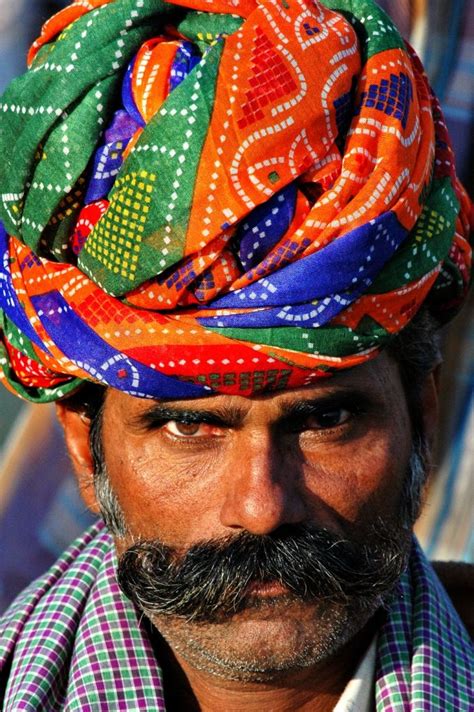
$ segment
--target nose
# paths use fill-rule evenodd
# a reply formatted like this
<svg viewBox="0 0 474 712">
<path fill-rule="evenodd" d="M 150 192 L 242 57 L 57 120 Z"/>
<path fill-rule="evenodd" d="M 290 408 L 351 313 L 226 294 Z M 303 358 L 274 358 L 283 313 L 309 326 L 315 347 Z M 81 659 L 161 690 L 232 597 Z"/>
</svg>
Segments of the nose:
<svg viewBox="0 0 474 712">
<path fill-rule="evenodd" d="M 246 443 L 241 443 L 234 453 L 233 462 L 226 473 L 227 481 L 224 500 L 221 511 L 221 523 L 227 527 L 244 530 L 257 535 L 269 534 L 283 525 L 301 523 L 306 517 L 306 508 L 302 491 L 300 467 L 294 457 L 280 448 L 269 433 L 255 433 Z"/>
</svg>

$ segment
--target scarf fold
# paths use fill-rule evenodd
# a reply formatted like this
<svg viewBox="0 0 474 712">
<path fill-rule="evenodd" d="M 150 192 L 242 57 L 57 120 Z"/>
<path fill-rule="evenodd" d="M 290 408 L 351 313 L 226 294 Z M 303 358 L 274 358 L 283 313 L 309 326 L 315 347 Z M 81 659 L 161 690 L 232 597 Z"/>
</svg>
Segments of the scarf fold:
<svg viewBox="0 0 474 712">
<path fill-rule="evenodd" d="M 4 710 L 63 710 L 82 712 L 139 710 L 154 712 L 165 709 L 162 674 L 141 617 L 120 591 L 115 578 L 116 559 L 111 538 L 99 522 L 77 540 L 46 575 L 31 585 L 12 605 L 0 622 L 0 690 L 5 689 Z M 467 634 L 436 576 L 415 541 L 408 570 L 401 579 L 397 593 L 378 636 L 375 691 L 377 712 L 469 712 L 472 701 L 472 648 Z"/>
<path fill-rule="evenodd" d="M 48 21 L 31 51 L 29 72 L 15 80 L 1 100 L 0 150 L 9 158 L 0 164 L 0 375 L 8 387 L 29 400 L 46 401 L 63 397 L 86 378 L 143 397 L 193 398 L 212 392 L 247 395 L 306 385 L 335 370 L 355 366 L 374 356 L 425 306 L 442 322 L 458 309 L 468 289 L 471 249 L 468 242 L 470 203 L 457 178 L 446 128 L 420 62 L 373 0 L 290 0 L 185 0 L 181 3 L 158 0 L 79 0 Z"/>
</svg>

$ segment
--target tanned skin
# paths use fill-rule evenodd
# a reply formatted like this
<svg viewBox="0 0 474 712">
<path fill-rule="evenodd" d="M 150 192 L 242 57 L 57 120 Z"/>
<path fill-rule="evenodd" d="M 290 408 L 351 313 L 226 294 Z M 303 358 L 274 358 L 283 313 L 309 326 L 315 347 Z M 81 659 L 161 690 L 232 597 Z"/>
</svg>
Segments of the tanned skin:
<svg viewBox="0 0 474 712">
<path fill-rule="evenodd" d="M 119 555 L 138 539 L 156 539 L 183 552 L 197 542 L 226 538 L 244 531 L 259 535 L 270 534 L 285 524 L 310 523 L 362 541 L 377 517 L 389 522 L 396 518 L 412 445 L 412 425 L 397 364 L 385 353 L 374 360 L 305 388 L 252 398 L 221 395 L 204 399 L 160 402 L 142 399 L 109 389 L 103 412 L 102 437 L 108 476 L 124 513 L 128 534 L 114 541 Z M 159 633 L 156 643 L 170 689 L 169 708 L 183 712 L 202 710 L 206 712 L 291 712 L 332 710 L 372 637 L 376 623 L 371 613 L 369 619 L 349 620 L 339 629 L 336 621 L 345 619 L 341 605 L 288 601 L 287 591 L 268 583 L 253 592 L 263 604 L 235 615 L 223 624 L 196 625 L 181 619 L 152 620 Z M 93 462 L 89 446 L 89 420 L 59 404 L 58 412 L 85 502 L 94 511 L 99 511 L 93 488 Z M 436 382 L 430 375 L 422 392 L 425 433 L 430 440 L 436 424 Z M 291 660 L 307 647 L 329 652 L 307 668 L 291 669 Z M 263 669 L 258 680 L 238 671 L 246 666 Z"/>
</svg>

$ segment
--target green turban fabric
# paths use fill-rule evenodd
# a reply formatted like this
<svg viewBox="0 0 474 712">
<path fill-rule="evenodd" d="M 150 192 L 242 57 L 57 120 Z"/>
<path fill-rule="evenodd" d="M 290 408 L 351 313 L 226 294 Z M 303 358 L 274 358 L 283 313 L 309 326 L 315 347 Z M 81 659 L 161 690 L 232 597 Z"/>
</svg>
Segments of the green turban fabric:
<svg viewBox="0 0 474 712">
<path fill-rule="evenodd" d="M 323 375 L 359 364 L 377 355 L 424 305 L 440 321 L 446 321 L 461 304 L 469 284 L 471 251 L 468 240 L 471 205 L 458 181 L 445 124 L 420 63 L 384 13 L 370 0 L 232 0 L 185 0 L 179 4 L 153 0 L 94 0 L 73 3 L 47 22 L 30 54 L 31 68 L 9 86 L 0 103 L 0 251 L 0 369 L 6 385 L 24 398 L 42 402 L 62 398 L 88 379 L 143 397 L 181 398 L 220 393 L 247 395 L 310 384 Z"/>
</svg>

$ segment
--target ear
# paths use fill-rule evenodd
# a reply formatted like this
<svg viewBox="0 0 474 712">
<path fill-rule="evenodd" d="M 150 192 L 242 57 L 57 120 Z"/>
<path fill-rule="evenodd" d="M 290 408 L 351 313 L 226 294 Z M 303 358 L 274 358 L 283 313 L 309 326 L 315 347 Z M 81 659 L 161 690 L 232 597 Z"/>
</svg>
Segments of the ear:
<svg viewBox="0 0 474 712">
<path fill-rule="evenodd" d="M 440 372 L 440 366 L 436 366 L 435 368 L 425 381 L 421 393 L 421 402 L 424 431 L 431 449 L 434 445 L 438 428 L 439 406 Z"/>
<path fill-rule="evenodd" d="M 94 476 L 94 464 L 89 442 L 90 419 L 86 417 L 84 413 L 74 411 L 59 402 L 56 406 L 57 417 L 63 429 L 67 448 L 76 476 L 81 495 L 87 507 L 95 513 L 99 513 L 99 509 L 95 495 L 93 480 Z"/>
</svg>

